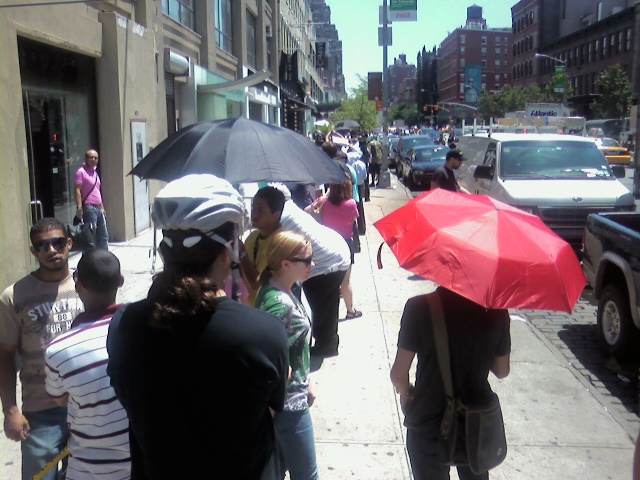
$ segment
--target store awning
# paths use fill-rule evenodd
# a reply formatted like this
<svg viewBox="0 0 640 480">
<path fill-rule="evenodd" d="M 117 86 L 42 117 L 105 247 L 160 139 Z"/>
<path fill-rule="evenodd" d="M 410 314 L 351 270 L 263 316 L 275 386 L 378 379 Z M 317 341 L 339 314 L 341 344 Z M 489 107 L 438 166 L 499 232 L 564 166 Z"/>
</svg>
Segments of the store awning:
<svg viewBox="0 0 640 480">
<path fill-rule="evenodd" d="M 263 70 L 252 75 L 233 81 L 214 84 L 201 84 L 197 86 L 198 92 L 222 92 L 222 91 L 248 87 L 255 85 L 271 77 L 273 73 Z"/>
</svg>

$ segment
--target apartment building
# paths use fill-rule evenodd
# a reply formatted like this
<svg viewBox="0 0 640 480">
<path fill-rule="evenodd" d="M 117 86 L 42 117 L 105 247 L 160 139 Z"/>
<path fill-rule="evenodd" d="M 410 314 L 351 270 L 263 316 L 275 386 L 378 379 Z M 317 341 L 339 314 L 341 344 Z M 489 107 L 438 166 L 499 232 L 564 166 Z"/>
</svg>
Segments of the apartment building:
<svg viewBox="0 0 640 480">
<path fill-rule="evenodd" d="M 511 54 L 513 34 L 510 28 L 489 28 L 486 21 L 482 16 L 482 7 L 472 6 L 467 9 L 467 19 L 464 27 L 457 28 L 444 39 L 438 50 L 439 103 L 462 104 L 475 107 L 480 96 L 499 92 L 503 86 L 511 83 Z M 461 109 L 454 114 L 462 117 L 471 110 Z"/>
</svg>

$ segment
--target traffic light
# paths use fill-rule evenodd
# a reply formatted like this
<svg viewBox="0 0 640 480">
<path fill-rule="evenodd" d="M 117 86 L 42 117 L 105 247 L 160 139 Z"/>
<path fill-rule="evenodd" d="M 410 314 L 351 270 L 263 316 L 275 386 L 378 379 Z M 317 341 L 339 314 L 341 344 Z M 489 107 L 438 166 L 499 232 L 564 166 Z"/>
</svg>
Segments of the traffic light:
<svg viewBox="0 0 640 480">
<path fill-rule="evenodd" d="M 426 112 L 428 111 L 428 106 L 426 105 L 423 106 L 423 111 Z"/>
<path fill-rule="evenodd" d="M 435 108 L 435 110 L 437 113 L 440 107 L 438 106 L 440 105 L 435 105 L 434 110 Z"/>
</svg>

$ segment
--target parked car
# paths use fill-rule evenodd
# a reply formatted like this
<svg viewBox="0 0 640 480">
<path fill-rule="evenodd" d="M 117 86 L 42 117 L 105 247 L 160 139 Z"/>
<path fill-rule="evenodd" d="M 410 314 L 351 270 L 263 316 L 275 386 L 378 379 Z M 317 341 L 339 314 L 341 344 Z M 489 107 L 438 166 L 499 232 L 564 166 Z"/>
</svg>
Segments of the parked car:
<svg viewBox="0 0 640 480">
<path fill-rule="evenodd" d="M 397 135 L 389 135 L 388 139 L 389 139 L 388 162 L 388 167 L 396 167 L 395 149 L 398 143 L 400 137 Z"/>
<path fill-rule="evenodd" d="M 615 139 L 609 138 L 598 138 L 593 140 L 598 148 L 604 155 L 607 160 L 610 164 L 621 164 L 626 165 L 631 163 L 631 155 L 629 150 L 621 146 Z"/>
<path fill-rule="evenodd" d="M 420 146 L 436 145 L 429 135 L 411 135 L 400 137 L 398 142 L 394 150 L 395 156 L 395 165 L 397 165 L 400 160 L 407 157 L 408 151 L 412 148 Z"/>
<path fill-rule="evenodd" d="M 630 191 L 616 179 L 625 176 L 625 168 L 617 164 L 610 167 L 592 139 L 574 136 L 551 134 L 531 134 L 525 135 L 498 133 L 491 137 L 463 136 L 457 146 L 467 159 L 459 169 L 459 181 L 469 192 L 484 194 L 539 216 L 543 222 L 577 249 L 581 247 L 583 233 L 587 217 L 591 213 L 635 210 L 634 198 Z"/>
<path fill-rule="evenodd" d="M 583 255 L 583 269 L 589 283 L 593 287 L 595 296 L 598 300 L 597 323 L 601 343 L 608 354 L 623 358 L 638 352 L 640 336 L 640 264 L 636 261 L 640 256 L 640 214 L 632 213 L 589 214 L 585 229 Z"/>
<path fill-rule="evenodd" d="M 438 145 L 431 145 L 429 146 L 420 146 L 410 149 L 407 155 L 397 167 L 398 176 L 402 178 L 406 186 L 411 189 L 420 186 L 425 186 L 428 191 L 430 188 L 431 178 L 435 170 L 446 162 L 446 153 L 450 148 Z"/>
</svg>

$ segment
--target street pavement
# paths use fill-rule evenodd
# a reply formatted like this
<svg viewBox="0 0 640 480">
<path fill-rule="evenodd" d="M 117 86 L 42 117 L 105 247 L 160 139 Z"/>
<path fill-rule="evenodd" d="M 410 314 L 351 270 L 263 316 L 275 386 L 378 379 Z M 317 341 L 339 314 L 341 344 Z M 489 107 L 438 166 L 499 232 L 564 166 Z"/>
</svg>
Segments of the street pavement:
<svg viewBox="0 0 640 480">
<path fill-rule="evenodd" d="M 367 233 L 362 238 L 362 253 L 357 254 L 352 276 L 355 306 L 365 314 L 361 318 L 340 321 L 340 356 L 321 360 L 314 358 L 312 380 L 318 398 L 311 410 L 314 424 L 320 477 L 329 480 L 393 480 L 410 479 L 410 465 L 404 444 L 405 434 L 398 399 L 389 380 L 390 368 L 394 358 L 401 314 L 406 300 L 411 296 L 431 292 L 436 285 L 398 267 L 397 261 L 386 245 L 382 250 L 383 270 L 377 268 L 376 255 L 382 240 L 372 223 L 405 204 L 413 195 L 392 175 L 390 189 L 372 189 L 370 202 L 366 203 Z M 505 462 L 491 472 L 492 478 L 503 480 L 553 479 L 574 480 L 627 480 L 631 478 L 634 439 L 636 434 L 622 416 L 613 411 L 607 397 L 584 378 L 579 365 L 568 360 L 562 346 L 544 333 L 551 313 L 513 311 L 511 328 L 512 338 L 511 373 L 504 381 L 491 378 L 492 386 L 501 398 L 509 449 Z M 129 242 L 111 245 L 112 251 L 120 258 L 126 281 L 119 294 L 119 302 L 129 302 L 145 296 L 151 281 L 151 258 L 152 235 L 150 231 Z M 0 479 L 19 478 L 19 446 L 0 435 Z M 73 268 L 79 259 L 76 255 L 70 262 Z M 557 322 L 567 322 L 574 316 L 568 316 Z M 347 313 L 341 305 L 342 318 Z M 457 479 L 453 469 L 452 478 Z"/>
</svg>

